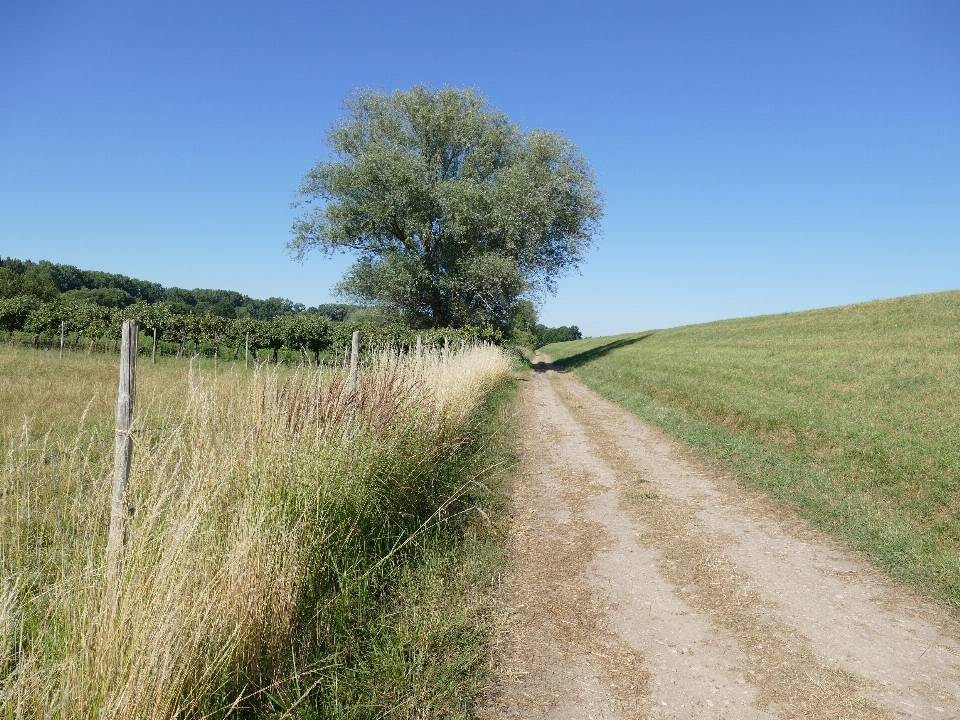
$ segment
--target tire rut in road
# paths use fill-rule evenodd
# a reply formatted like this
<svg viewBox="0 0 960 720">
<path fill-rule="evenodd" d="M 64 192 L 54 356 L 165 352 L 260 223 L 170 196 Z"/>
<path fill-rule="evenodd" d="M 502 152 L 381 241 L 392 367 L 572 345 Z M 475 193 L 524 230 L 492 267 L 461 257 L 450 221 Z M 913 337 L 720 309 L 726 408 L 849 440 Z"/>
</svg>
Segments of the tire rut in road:
<svg viewBox="0 0 960 720">
<path fill-rule="evenodd" d="M 583 501 L 593 493 L 592 476 L 555 453 L 542 450 L 564 443 L 560 430 L 538 417 L 534 387 L 523 387 L 521 425 L 537 429 L 522 438 L 518 446 L 519 465 L 513 501 L 513 534 L 510 570 L 503 579 L 502 610 L 495 650 L 497 683 L 480 715 L 491 718 L 617 718 L 638 716 L 637 697 L 644 697 L 647 678 L 636 652 L 605 627 L 603 600 L 587 577 L 587 566 L 608 541 L 602 527 L 583 516 Z"/>
<path fill-rule="evenodd" d="M 504 580 L 502 630 L 496 653 L 498 682 L 483 713 L 487 717 L 611 718 L 644 717 L 735 718 L 801 718 L 956 717 L 960 670 L 956 623 L 939 609 L 905 593 L 856 557 L 769 501 L 690 461 L 677 446 L 621 409 L 599 398 L 571 377 L 541 370 L 525 390 L 514 518 L 513 566 Z"/>
</svg>

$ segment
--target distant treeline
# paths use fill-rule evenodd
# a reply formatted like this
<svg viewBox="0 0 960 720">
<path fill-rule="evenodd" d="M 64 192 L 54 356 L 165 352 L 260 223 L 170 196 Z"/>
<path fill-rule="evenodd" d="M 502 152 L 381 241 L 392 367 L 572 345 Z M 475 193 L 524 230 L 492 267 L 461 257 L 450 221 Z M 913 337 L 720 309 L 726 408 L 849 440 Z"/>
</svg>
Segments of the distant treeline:
<svg viewBox="0 0 960 720">
<path fill-rule="evenodd" d="M 321 357 L 341 353 L 349 345 L 353 331 L 360 331 L 364 348 L 388 347 L 406 349 L 414 348 L 419 338 L 423 346 L 441 347 L 450 344 L 455 350 L 461 343 L 488 342 L 503 343 L 503 333 L 491 328 L 474 328 L 417 330 L 398 323 L 337 322 L 315 312 L 306 312 L 265 320 L 250 318 L 231 319 L 210 314 L 180 314 L 172 312 L 167 301 L 149 304 L 141 300 L 124 308 L 109 308 L 86 302 L 60 298 L 45 302 L 27 294 L 0 300 L 0 329 L 10 340 L 19 332 L 19 342 L 28 342 L 37 347 L 54 347 L 63 331 L 66 347 L 91 351 L 96 348 L 105 351 L 116 350 L 122 324 L 125 319 L 136 319 L 149 340 L 155 331 L 162 352 L 193 355 L 222 356 L 225 351 L 236 358 L 248 347 L 256 359 L 258 351 L 269 350 L 275 362 L 283 350 L 285 358 L 290 353 L 319 361 Z"/>
<path fill-rule="evenodd" d="M 265 321 L 301 313 L 314 313 L 326 316 L 334 321 L 357 320 L 367 312 L 365 308 L 344 304 L 322 304 L 311 308 L 284 298 L 255 299 L 235 291 L 228 290 L 167 288 L 158 283 L 100 271 L 82 270 L 76 267 L 42 260 L 37 262 L 8 258 L 0 260 L 0 299 L 27 296 L 43 301 L 88 302 L 102 307 L 120 309 L 128 307 L 139 301 L 147 304 L 166 303 L 169 311 L 175 314 L 201 314 L 233 319 L 247 318 Z"/>
<path fill-rule="evenodd" d="M 556 328 L 549 328 L 540 324 L 534 326 L 533 333 L 536 340 L 536 347 L 538 348 L 552 343 L 569 341 L 582 339 L 582 334 L 577 326 L 563 326 Z"/>
<path fill-rule="evenodd" d="M 235 354 L 249 336 L 252 352 L 269 348 L 275 359 L 282 350 L 318 355 L 346 343 L 353 330 L 360 329 L 368 341 L 410 347 L 419 333 L 427 344 L 479 340 L 503 342 L 505 337 L 499 330 L 474 328 L 417 331 L 396 322 L 389 322 L 375 309 L 345 304 L 322 304 L 311 308 L 284 298 L 255 299 L 235 291 L 204 289 L 187 290 L 117 274 L 87 270 L 43 260 L 36 262 L 8 258 L 0 260 L 0 332 L 28 334 L 27 341 L 35 345 L 49 344 L 63 327 L 71 345 L 107 349 L 119 338 L 120 326 L 124 318 L 137 318 L 150 334 L 155 330 L 164 350 L 172 342 L 178 355 L 185 351 L 219 354 L 221 346 L 229 346 Z M 523 334 L 511 333 L 525 344 L 532 338 L 536 347 L 583 337 L 576 326 L 550 328 L 535 323 L 536 317 L 532 302 L 521 302 Z"/>
</svg>

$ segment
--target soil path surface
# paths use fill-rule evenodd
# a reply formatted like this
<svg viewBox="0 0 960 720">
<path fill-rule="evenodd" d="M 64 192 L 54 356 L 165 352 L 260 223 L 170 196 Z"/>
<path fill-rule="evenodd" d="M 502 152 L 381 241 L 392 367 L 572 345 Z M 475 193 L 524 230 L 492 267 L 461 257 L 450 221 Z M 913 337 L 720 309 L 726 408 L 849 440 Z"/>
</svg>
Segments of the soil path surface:
<svg viewBox="0 0 960 720">
<path fill-rule="evenodd" d="M 862 558 L 766 498 L 701 465 L 676 444 L 629 413 L 589 391 L 571 376 L 554 372 L 541 355 L 534 378 L 524 383 L 511 571 L 502 580 L 501 630 L 496 650 L 498 679 L 482 715 L 492 718 L 728 718 L 732 720 L 780 718 L 960 718 L 960 626 L 949 613 L 896 584 Z"/>
</svg>

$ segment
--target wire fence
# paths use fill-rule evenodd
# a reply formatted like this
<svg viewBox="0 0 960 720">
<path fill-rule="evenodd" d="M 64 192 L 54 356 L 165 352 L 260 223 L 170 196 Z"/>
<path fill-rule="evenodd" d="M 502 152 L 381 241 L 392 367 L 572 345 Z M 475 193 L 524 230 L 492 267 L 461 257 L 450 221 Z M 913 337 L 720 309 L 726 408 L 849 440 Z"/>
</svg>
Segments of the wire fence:
<svg viewBox="0 0 960 720">
<path fill-rule="evenodd" d="M 105 442 L 107 438 L 105 437 L 92 439 L 85 443 L 69 448 L 63 448 L 11 467 L 0 468 L 0 474 L 11 474 L 28 468 L 35 465 L 44 464 L 48 462 L 53 462 L 60 457 L 73 454 L 90 446 L 98 442 Z"/>
<path fill-rule="evenodd" d="M 69 578 L 84 576 L 96 571 L 96 559 L 106 546 L 110 521 L 110 489 L 114 467 L 115 433 L 111 430 L 98 430 L 84 441 L 71 446 L 44 452 L 38 456 L 0 469 L 0 592 L 4 579 L 18 578 L 32 582 L 62 582 Z M 190 420 L 134 428 L 134 435 L 151 435 L 192 425 Z"/>
<path fill-rule="evenodd" d="M 71 554 L 88 557 L 107 542 L 107 527 L 111 525 L 110 487 L 114 472 L 117 431 L 104 420 L 83 423 L 76 431 L 74 444 L 62 446 L 70 441 L 63 436 L 51 442 L 49 436 L 29 442 L 26 438 L 7 447 L 0 461 L 0 570 L 4 575 L 26 567 L 31 572 L 51 572 L 63 578 L 72 575 L 77 568 L 67 570 L 59 559 Z M 338 356 L 331 368 L 342 385 L 338 395 L 355 402 L 360 351 L 359 333 L 355 333 L 341 368 Z M 130 432 L 145 439 L 143 449 L 149 452 L 155 444 L 165 442 L 164 433 L 195 425 L 187 418 L 164 422 L 164 416 L 152 418 L 161 422 L 150 423 L 152 413 L 147 411 L 143 425 L 133 427 Z M 381 355 L 397 362 L 396 351 L 386 346 L 379 349 L 371 345 L 368 349 L 371 362 Z M 418 337 L 417 342 L 408 352 L 420 363 L 424 358 L 425 348 Z M 452 350 L 448 339 L 444 338 L 439 356 L 445 360 Z M 133 508 L 125 508 L 131 512 L 124 522 L 133 523 Z M 89 570 L 89 560 L 81 566 Z M 460 341 L 460 352 L 467 344 Z M 323 364 L 316 369 L 323 374 Z"/>
<path fill-rule="evenodd" d="M 49 462 L 54 463 L 58 458 L 72 455 L 98 443 L 107 443 L 112 441 L 115 436 L 113 432 L 105 432 L 81 444 L 66 448 L 61 448 L 15 465 L 0 468 L 0 476 L 12 474 L 36 465 L 44 465 Z M 137 434 L 162 432 L 173 427 L 184 427 L 193 423 L 188 422 L 173 422 L 157 426 L 134 427 L 133 432 L 135 437 Z"/>
</svg>

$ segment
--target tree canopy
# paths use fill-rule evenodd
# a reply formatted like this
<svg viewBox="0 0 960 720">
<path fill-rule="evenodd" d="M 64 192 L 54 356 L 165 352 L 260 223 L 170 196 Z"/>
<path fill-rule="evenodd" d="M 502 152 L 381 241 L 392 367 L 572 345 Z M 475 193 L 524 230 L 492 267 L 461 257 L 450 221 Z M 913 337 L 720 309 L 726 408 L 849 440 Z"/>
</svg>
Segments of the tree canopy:
<svg viewBox="0 0 960 720">
<path fill-rule="evenodd" d="M 321 305 L 309 308 L 285 298 L 256 299 L 232 290 L 198 289 L 189 290 L 96 270 L 82 270 L 76 267 L 43 260 L 36 262 L 8 257 L 0 260 L 0 299 L 28 296 L 47 301 L 58 299 L 70 302 L 84 302 L 112 308 L 125 308 L 139 301 L 150 304 L 164 303 L 176 314 L 208 314 L 229 318 L 250 318 L 265 320 L 306 312 L 313 312 L 325 315 L 336 321 L 342 321 L 349 315 L 370 314 L 369 309 L 348 305 Z"/>
<path fill-rule="evenodd" d="M 591 167 L 574 144 L 559 134 L 543 130 L 523 131 L 472 89 L 448 87 L 437 90 L 421 85 L 389 94 L 362 89 L 345 101 L 346 117 L 331 127 L 326 137 L 332 154 L 305 174 L 294 206 L 311 205 L 294 223 L 288 249 L 300 260 L 313 248 L 325 253 L 354 252 L 358 257 L 336 288 L 343 298 L 392 310 L 412 325 L 431 327 L 486 325 L 507 328 L 518 300 L 555 290 L 555 280 L 580 264 L 598 232 L 603 200 Z"/>
</svg>

